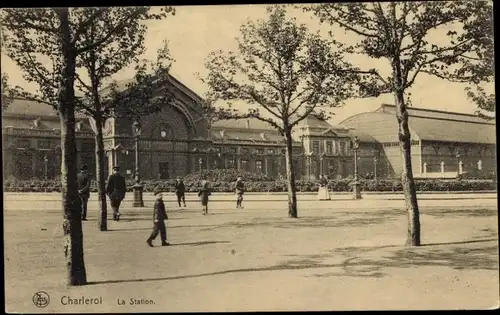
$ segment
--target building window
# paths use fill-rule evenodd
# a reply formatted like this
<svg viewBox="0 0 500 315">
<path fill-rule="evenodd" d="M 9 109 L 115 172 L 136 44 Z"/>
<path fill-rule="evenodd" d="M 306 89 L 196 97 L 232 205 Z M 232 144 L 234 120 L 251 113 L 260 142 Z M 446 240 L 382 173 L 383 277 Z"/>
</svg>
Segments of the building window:
<svg viewBox="0 0 500 315">
<path fill-rule="evenodd" d="M 313 148 L 313 153 L 315 154 L 319 154 L 320 149 L 319 146 L 320 145 L 319 141 L 314 141 L 312 142 Z"/>
<path fill-rule="evenodd" d="M 243 151 L 241 151 L 243 155 L 245 155 L 249 154 L 249 149 L 247 148 L 242 148 L 241 150 Z"/>
<path fill-rule="evenodd" d="M 272 149 L 268 149 L 267 152 L 268 155 L 273 155 L 274 154 L 274 150 Z"/>
<path fill-rule="evenodd" d="M 236 154 L 237 152 L 237 148 L 235 147 L 229 147 L 228 150 L 229 153 L 232 154 Z"/>
<path fill-rule="evenodd" d="M 339 152 L 341 155 L 345 154 L 346 150 L 347 152 L 346 147 L 346 143 L 343 141 L 339 141 Z"/>
<path fill-rule="evenodd" d="M 165 162 L 161 163 L 159 163 L 159 179 L 169 179 L 169 163 Z"/>
<path fill-rule="evenodd" d="M 261 160 L 257 160 L 256 163 L 256 172 L 258 173 L 262 173 L 263 168 L 263 164 Z"/>
<path fill-rule="evenodd" d="M 264 153 L 264 149 L 257 149 L 256 151 L 257 155 L 263 155 Z"/>
<path fill-rule="evenodd" d="M 82 142 L 81 145 L 81 151 L 93 151 L 94 147 L 94 142 Z"/>
<path fill-rule="evenodd" d="M 350 150 L 353 148 L 353 144 L 352 141 L 347 141 L 346 144 L 345 150 L 345 154 L 348 155 Z"/>
<path fill-rule="evenodd" d="M 228 162 L 229 165 L 228 165 L 230 169 L 232 169 L 236 168 L 236 160 L 232 159 L 231 158 Z"/>
<path fill-rule="evenodd" d="M 174 138 L 173 134 L 173 130 L 171 126 L 168 124 L 164 124 L 160 126 L 159 130 L 159 134 L 161 138 L 167 140 L 171 140 Z"/>
<path fill-rule="evenodd" d="M 16 142 L 17 147 L 20 148 L 29 148 L 30 146 L 30 140 L 28 139 L 17 139 Z"/>
<path fill-rule="evenodd" d="M 241 169 L 244 171 L 248 171 L 248 161 L 246 160 L 241 160 Z"/>
<path fill-rule="evenodd" d="M 38 143 L 38 148 L 41 149 L 50 149 L 51 147 L 51 141 L 49 140 L 39 140 Z"/>
<path fill-rule="evenodd" d="M 326 144 L 326 150 L 327 155 L 333 155 L 333 143 L 329 141 Z"/>
</svg>

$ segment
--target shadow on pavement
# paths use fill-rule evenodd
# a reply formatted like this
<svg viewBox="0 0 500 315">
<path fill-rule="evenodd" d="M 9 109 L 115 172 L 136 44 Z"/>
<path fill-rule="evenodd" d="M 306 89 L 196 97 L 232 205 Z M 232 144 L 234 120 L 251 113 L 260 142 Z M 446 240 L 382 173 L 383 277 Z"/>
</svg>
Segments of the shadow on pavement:
<svg viewBox="0 0 500 315">
<path fill-rule="evenodd" d="M 147 227 L 149 228 L 138 228 L 122 229 L 108 229 L 107 232 L 111 232 L 128 231 L 135 231 L 148 230 L 152 230 L 152 227 Z"/>
<path fill-rule="evenodd" d="M 496 241 L 499 239 L 476 239 L 478 240 L 473 240 L 457 242 L 452 242 L 434 243 L 429 243 L 421 244 L 421 246 L 430 246 L 449 245 L 463 244 L 474 243 L 480 243 L 485 242 Z"/>
<path fill-rule="evenodd" d="M 199 246 L 213 244 L 228 243 L 232 243 L 228 241 L 202 241 L 200 242 L 181 243 L 171 243 L 170 246 L 188 246 L 186 245 L 193 246 Z"/>
<path fill-rule="evenodd" d="M 448 267 L 457 270 L 498 270 L 498 245 L 488 245 L 489 242 L 496 242 L 498 239 L 486 239 L 456 242 L 428 244 L 418 247 L 406 247 L 397 249 L 397 246 L 369 247 L 351 247 L 339 249 L 333 252 L 333 255 L 340 254 L 348 258 L 344 261 L 343 272 L 337 272 L 313 275 L 317 277 L 346 276 L 358 276 L 362 275 L 370 277 L 378 277 L 387 276 L 383 269 L 392 268 L 444 267 Z M 389 252 L 392 255 L 372 258 L 378 254 L 369 254 L 381 248 L 395 248 Z M 436 246 L 438 245 L 452 245 L 444 248 L 430 248 L 427 246 Z M 475 244 L 474 247 L 454 246 L 453 245 Z M 369 255 L 373 257 L 370 258 L 364 258 Z"/>
<path fill-rule="evenodd" d="M 359 227 L 376 224 L 384 224 L 404 215 L 404 212 L 397 209 L 393 210 L 372 212 L 337 212 L 327 216 L 305 216 L 295 219 L 291 219 L 286 217 L 278 218 L 255 218 L 248 221 L 236 221 L 228 222 L 212 227 L 201 229 L 203 231 L 209 231 L 218 228 L 244 228 L 267 227 L 283 229 L 295 229 L 298 227 L 319 228 L 340 227 Z"/>
<path fill-rule="evenodd" d="M 463 217 L 461 216 L 470 217 L 485 217 L 494 216 L 498 215 L 498 210 L 494 208 L 484 208 L 480 209 L 476 208 L 432 208 L 428 209 L 425 209 L 421 211 L 422 214 L 434 216 L 439 217 L 458 216 Z"/>
<path fill-rule="evenodd" d="M 433 249 L 422 247 L 414 248 L 391 245 L 368 247 L 348 247 L 336 249 L 324 254 L 306 255 L 288 255 L 297 257 L 279 263 L 273 266 L 254 268 L 243 268 L 196 274 L 146 279 L 131 279 L 95 281 L 87 283 L 91 285 L 118 283 L 130 283 L 148 281 L 160 281 L 177 280 L 238 273 L 292 270 L 300 270 L 334 268 L 339 268 L 339 271 L 312 275 L 312 277 L 330 277 L 334 276 L 380 278 L 389 275 L 385 269 L 391 268 L 446 267 L 458 270 L 467 269 L 498 270 L 498 245 L 484 245 L 471 248 L 452 246 L 447 248 Z M 486 240 L 443 243 L 435 245 L 450 245 L 474 243 L 486 243 L 497 240 L 484 239 Z M 337 259 L 343 256 L 342 261 L 338 263 L 325 263 L 324 259 Z M 384 249 L 388 250 L 374 255 L 370 253 Z M 184 245 L 191 245 L 191 243 L 185 243 Z M 202 244 L 211 242 L 200 242 Z"/>
</svg>

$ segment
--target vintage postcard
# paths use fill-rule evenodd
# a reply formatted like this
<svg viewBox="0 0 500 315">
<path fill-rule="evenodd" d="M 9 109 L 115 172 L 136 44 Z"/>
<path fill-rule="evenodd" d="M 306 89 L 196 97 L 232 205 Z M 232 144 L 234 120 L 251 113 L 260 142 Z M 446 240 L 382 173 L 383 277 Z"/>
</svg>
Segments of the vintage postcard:
<svg viewBox="0 0 500 315">
<path fill-rule="evenodd" d="M 493 5 L 491 1 L 409 1 L 256 5 L 167 6 L 163 7 L 10 8 L 1 10 L 2 120 L 5 311 L 12 313 L 69 313 L 204 312 L 491 309 L 499 308 L 499 273 L 495 96 L 493 57 Z"/>
</svg>

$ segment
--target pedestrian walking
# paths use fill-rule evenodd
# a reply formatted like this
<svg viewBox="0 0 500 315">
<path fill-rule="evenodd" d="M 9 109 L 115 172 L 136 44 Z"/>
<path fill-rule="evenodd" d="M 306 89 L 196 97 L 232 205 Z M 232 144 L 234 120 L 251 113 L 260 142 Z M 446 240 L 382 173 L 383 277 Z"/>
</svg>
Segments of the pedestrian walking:
<svg viewBox="0 0 500 315">
<path fill-rule="evenodd" d="M 328 189 L 328 182 L 325 176 L 324 175 L 320 175 L 319 185 L 318 194 L 317 196 L 318 200 L 329 200 L 331 199 L 330 196 Z"/>
<path fill-rule="evenodd" d="M 87 216 L 88 200 L 90 196 L 90 185 L 91 181 L 87 172 L 89 170 L 88 169 L 87 165 L 83 164 L 80 169 L 80 171 L 77 176 L 77 179 L 78 191 L 81 202 L 82 212 L 82 216 L 81 214 L 82 221 L 87 221 Z"/>
<path fill-rule="evenodd" d="M 125 178 L 120 174 L 120 170 L 119 166 L 113 166 L 113 174 L 109 176 L 106 191 L 110 199 L 111 206 L 113 210 L 113 220 L 119 221 L 120 215 L 119 209 L 122 201 L 125 197 L 126 191 L 126 185 Z"/>
<path fill-rule="evenodd" d="M 235 192 L 237 196 L 237 203 L 236 208 L 240 208 L 243 209 L 242 203 L 243 199 L 243 195 L 245 191 L 244 184 L 241 176 L 239 177 L 238 177 L 236 182 L 235 185 Z"/>
<path fill-rule="evenodd" d="M 181 207 L 181 199 L 185 208 L 186 207 L 185 194 L 185 186 L 182 179 L 179 176 L 176 180 L 175 187 L 175 191 L 177 198 L 178 206 Z"/>
<path fill-rule="evenodd" d="M 211 192 L 207 181 L 205 179 L 202 183 L 202 186 L 199 192 L 198 193 L 198 197 L 199 195 L 202 206 L 202 214 L 204 215 L 208 214 L 208 207 L 209 197 L 211 194 Z"/>
<path fill-rule="evenodd" d="M 156 198 L 153 211 L 153 228 L 152 232 L 150 236 L 147 240 L 147 244 L 151 247 L 153 247 L 152 241 L 156 239 L 156 238 L 160 233 L 161 242 L 161 246 L 166 246 L 171 245 L 167 241 L 167 234 L 165 220 L 169 220 L 166 211 L 165 205 L 163 201 L 163 194 L 159 189 L 154 192 Z"/>
</svg>

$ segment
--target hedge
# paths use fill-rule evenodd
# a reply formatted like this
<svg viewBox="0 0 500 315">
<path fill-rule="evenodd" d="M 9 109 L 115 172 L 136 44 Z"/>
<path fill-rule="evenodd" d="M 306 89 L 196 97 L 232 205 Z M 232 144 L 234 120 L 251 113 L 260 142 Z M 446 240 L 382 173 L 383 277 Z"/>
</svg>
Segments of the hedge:
<svg viewBox="0 0 500 315">
<path fill-rule="evenodd" d="M 417 191 L 475 191 L 496 190 L 496 181 L 492 180 L 416 180 L 415 182 Z M 4 192 L 60 192 L 62 187 L 59 180 L 6 180 L 4 183 Z M 401 181 L 397 180 L 361 180 L 360 182 L 362 191 L 368 191 L 391 192 L 402 191 Z M 245 181 L 246 191 L 253 192 L 283 192 L 287 191 L 286 181 L 282 180 L 272 181 Z M 168 192 L 173 192 L 175 180 L 149 180 L 141 182 L 145 192 L 153 192 L 157 186 L 161 189 Z M 352 190 L 351 183 L 352 179 L 343 179 L 341 180 L 330 180 L 328 184 L 329 190 L 333 192 L 347 192 Z M 214 192 L 230 192 L 234 191 L 234 181 L 210 181 L 210 186 Z M 305 180 L 296 182 L 297 191 L 302 192 L 313 192 L 318 190 L 318 183 L 315 181 L 309 181 Z M 200 186 L 200 180 L 196 179 L 191 181 L 185 180 L 186 191 L 190 192 L 194 192 L 198 190 Z M 92 180 L 91 189 L 92 192 L 97 192 L 97 187 L 96 182 Z M 133 180 L 127 181 L 128 191 L 132 191 Z"/>
</svg>

